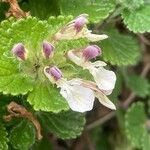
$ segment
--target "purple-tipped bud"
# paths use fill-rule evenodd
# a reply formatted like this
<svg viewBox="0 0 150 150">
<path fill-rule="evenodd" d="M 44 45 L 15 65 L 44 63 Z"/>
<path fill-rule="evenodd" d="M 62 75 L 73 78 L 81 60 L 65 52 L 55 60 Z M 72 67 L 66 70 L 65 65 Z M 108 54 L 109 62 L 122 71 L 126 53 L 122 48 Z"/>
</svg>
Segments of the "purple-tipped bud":
<svg viewBox="0 0 150 150">
<path fill-rule="evenodd" d="M 61 70 L 56 67 L 57 66 L 52 66 L 54 67 L 48 68 L 47 67 L 46 72 L 50 74 L 56 81 L 60 79 L 62 76 L 62 72 L 60 71 Z"/>
<path fill-rule="evenodd" d="M 43 44 L 43 53 L 45 58 L 47 59 L 52 55 L 54 48 L 54 46 L 50 43 L 46 41 L 44 41 Z"/>
<path fill-rule="evenodd" d="M 86 60 L 90 60 L 97 57 L 97 56 L 101 55 L 101 50 L 98 46 L 94 45 L 93 45 L 86 47 L 83 51 L 83 56 Z"/>
<path fill-rule="evenodd" d="M 79 17 L 75 19 L 75 21 L 74 26 L 77 32 L 79 32 L 83 29 L 84 25 L 88 22 L 86 18 L 87 17 L 81 16 L 79 16 Z"/>
<path fill-rule="evenodd" d="M 26 51 L 24 45 L 21 43 L 19 43 L 15 45 L 14 46 L 12 49 L 12 53 L 17 57 L 22 60 L 25 60 L 26 58 Z"/>
</svg>

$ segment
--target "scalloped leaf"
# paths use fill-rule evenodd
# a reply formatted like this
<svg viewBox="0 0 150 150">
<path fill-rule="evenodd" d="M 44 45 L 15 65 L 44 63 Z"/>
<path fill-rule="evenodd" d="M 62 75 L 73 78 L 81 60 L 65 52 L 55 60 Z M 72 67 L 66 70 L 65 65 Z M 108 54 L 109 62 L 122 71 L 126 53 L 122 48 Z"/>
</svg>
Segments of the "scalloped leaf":
<svg viewBox="0 0 150 150">
<path fill-rule="evenodd" d="M 34 109 L 37 110 L 47 111 L 51 111 L 56 113 L 62 110 L 68 110 L 69 108 L 67 103 L 65 99 L 60 95 L 59 91 L 60 90 L 53 86 L 52 85 L 48 80 L 43 83 L 41 82 L 37 82 L 39 83 L 35 84 L 34 90 L 31 93 L 30 92 L 28 97 L 27 100 L 32 106 L 33 104 Z"/>
<path fill-rule="evenodd" d="M 137 61 L 140 54 L 139 49 L 139 47 L 137 41 L 132 37 L 128 35 L 124 35 L 118 32 L 117 30 L 113 29 L 109 29 L 108 31 L 107 29 L 105 33 L 108 35 L 109 38 L 106 40 L 100 42 L 99 45 L 102 49 L 103 53 L 102 55 L 105 61 L 107 61 L 114 65 L 120 65 L 118 66 L 124 65 L 128 65 L 135 64 Z"/>
<path fill-rule="evenodd" d="M 125 125 L 126 133 L 128 138 L 131 142 L 131 143 L 134 147 L 141 148 L 141 138 L 146 131 L 145 127 L 144 124 L 145 126 L 146 117 L 144 109 L 144 107 L 143 103 L 139 102 L 133 104 L 132 105 L 128 110 L 125 116 Z"/>
<path fill-rule="evenodd" d="M 23 95 L 27 93 L 28 91 L 32 91 L 33 87 L 33 83 L 32 78 L 28 77 L 27 77 L 23 74 L 19 73 L 19 68 L 17 68 L 17 66 L 16 62 L 10 59 L 3 58 L 3 60 L 1 57 L 0 64 L 0 92 L 3 92 L 5 94 L 9 94 L 11 93 L 13 95 L 23 94 Z"/>
<path fill-rule="evenodd" d="M 144 97 L 148 95 L 149 93 L 150 88 L 150 84 L 149 84 L 147 79 L 137 75 L 130 75 L 126 76 L 127 78 L 126 83 L 129 88 L 130 89 L 137 95 L 141 97 Z"/>
<path fill-rule="evenodd" d="M 61 13 L 65 15 L 68 14 L 66 15 L 70 14 L 74 16 L 78 16 L 79 15 L 85 13 L 89 14 L 89 17 L 90 21 L 95 22 L 101 21 L 107 17 L 108 17 L 110 12 L 114 11 L 116 5 L 116 1 L 114 0 L 83 0 L 61 0 L 60 3 L 60 5 Z"/>
<path fill-rule="evenodd" d="M 26 120 L 24 120 L 22 121 L 11 130 L 10 137 L 10 142 L 13 148 L 19 150 L 28 150 L 32 145 L 35 141 L 35 129 L 32 124 L 28 121 Z"/>
<path fill-rule="evenodd" d="M 8 135 L 5 128 L 1 122 L 0 123 L 0 150 L 8 150 L 8 145 L 7 144 L 9 140 L 8 141 L 7 135 Z"/>
<path fill-rule="evenodd" d="M 85 124 L 85 121 L 84 114 L 71 111 L 66 111 L 68 112 L 61 112 L 57 114 L 42 112 L 38 114 L 39 120 L 40 120 L 43 127 L 46 131 L 51 132 L 55 134 L 60 138 L 65 139 L 75 138 L 80 135 L 82 131 Z"/>
<path fill-rule="evenodd" d="M 122 6 L 123 6 L 129 10 L 131 11 L 136 9 L 143 5 L 144 4 L 144 0 L 122 0 L 121 2 Z"/>
<path fill-rule="evenodd" d="M 136 11 L 129 11 L 125 9 L 122 13 L 122 16 L 124 20 L 123 20 L 129 30 L 134 32 L 136 33 L 140 32 L 138 33 L 150 32 L 150 15 L 149 11 L 150 9 L 150 5 L 143 5 L 145 6 L 142 6 L 138 9 L 134 10 Z"/>
<path fill-rule="evenodd" d="M 142 150 L 149 150 L 150 146 L 150 136 L 146 131 L 142 138 Z"/>
</svg>

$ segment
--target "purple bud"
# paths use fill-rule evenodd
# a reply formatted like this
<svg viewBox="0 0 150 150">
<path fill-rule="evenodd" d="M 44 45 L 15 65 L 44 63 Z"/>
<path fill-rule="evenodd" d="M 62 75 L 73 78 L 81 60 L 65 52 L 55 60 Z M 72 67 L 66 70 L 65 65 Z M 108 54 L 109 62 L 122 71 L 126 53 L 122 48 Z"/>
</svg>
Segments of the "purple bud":
<svg viewBox="0 0 150 150">
<path fill-rule="evenodd" d="M 90 60 L 97 57 L 99 55 L 101 55 L 101 50 L 98 46 L 94 45 L 93 45 L 86 47 L 83 51 L 83 56 L 86 60 Z"/>
<path fill-rule="evenodd" d="M 54 78 L 56 81 L 60 79 L 62 76 L 62 72 L 60 71 L 61 70 L 56 67 L 56 66 L 52 66 L 54 67 L 48 68 L 46 70 L 47 74 L 48 72 L 53 78 L 54 76 Z"/>
<path fill-rule="evenodd" d="M 43 44 L 43 53 L 45 58 L 48 59 L 52 53 L 54 49 L 54 46 L 50 43 L 46 41 L 44 41 Z"/>
<path fill-rule="evenodd" d="M 83 29 L 84 25 L 88 22 L 87 21 L 86 17 L 82 16 L 78 16 L 80 17 L 76 18 L 74 25 L 75 28 L 77 32 L 79 32 Z"/>
<path fill-rule="evenodd" d="M 13 54 L 22 60 L 25 60 L 26 58 L 26 51 L 24 45 L 21 43 L 19 43 L 15 45 L 14 46 L 12 49 Z"/>
</svg>

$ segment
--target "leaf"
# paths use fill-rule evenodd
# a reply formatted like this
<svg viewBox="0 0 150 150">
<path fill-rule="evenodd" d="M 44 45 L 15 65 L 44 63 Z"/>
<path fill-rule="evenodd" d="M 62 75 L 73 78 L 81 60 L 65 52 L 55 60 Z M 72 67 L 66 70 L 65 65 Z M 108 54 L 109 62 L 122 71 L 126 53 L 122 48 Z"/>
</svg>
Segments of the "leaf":
<svg viewBox="0 0 150 150">
<path fill-rule="evenodd" d="M 57 0 L 41 0 L 43 1 L 39 0 L 29 0 L 29 2 L 28 6 L 32 16 L 35 16 L 41 19 L 47 19 L 48 17 L 53 15 L 54 16 L 59 15 L 59 4 Z"/>
<path fill-rule="evenodd" d="M 115 10 L 116 1 L 114 0 L 83 0 L 62 0 L 60 1 L 60 5 L 61 13 L 64 15 L 68 14 L 70 15 L 77 16 L 81 14 L 85 13 L 89 14 L 89 17 L 90 21 L 95 22 L 101 21 L 107 17 L 108 17 L 109 13 L 110 13 Z"/>
<path fill-rule="evenodd" d="M 118 31 L 114 29 L 110 29 L 105 32 L 108 36 L 108 39 L 102 41 L 99 45 L 102 49 L 103 54 L 102 55 L 105 61 L 109 61 L 111 64 L 116 65 L 122 66 L 123 65 L 128 65 L 135 64 L 137 61 L 140 54 L 139 49 L 139 47 L 137 41 L 132 37 L 128 35 L 124 35 L 118 32 Z"/>
<path fill-rule="evenodd" d="M 137 148 L 141 148 L 141 138 L 146 131 L 145 127 L 144 124 L 145 126 L 146 117 L 144 109 L 144 107 L 143 103 L 138 102 L 133 104 L 132 105 L 128 110 L 125 116 L 125 123 L 126 133 L 128 138 L 131 142 L 131 144 Z"/>
<path fill-rule="evenodd" d="M 149 93 L 150 88 L 150 84 L 149 84 L 147 79 L 143 77 L 136 75 L 129 75 L 125 77 L 127 78 L 126 83 L 129 89 L 130 89 L 137 95 L 141 97 L 144 97 L 148 95 Z"/>
<path fill-rule="evenodd" d="M 143 6 L 142 6 L 138 9 L 134 11 L 131 11 L 131 12 L 125 9 L 122 13 L 122 18 L 125 20 L 123 20 L 125 24 L 129 30 L 134 32 L 135 33 L 139 33 L 150 32 L 150 15 L 149 11 L 150 9 L 150 5 L 145 5 Z"/>
<path fill-rule="evenodd" d="M 83 130 L 83 125 L 84 127 L 85 121 L 84 114 L 79 113 L 71 111 L 66 111 L 68 112 L 61 112 L 57 114 L 52 113 L 40 112 L 42 113 L 38 114 L 39 120 L 40 120 L 43 127 L 46 131 L 47 132 L 51 132 L 55 134 L 60 138 L 65 139 L 75 138 L 80 135 L 82 130 Z"/>
<path fill-rule="evenodd" d="M 33 126 L 29 121 L 25 120 L 22 121 L 11 130 L 10 137 L 10 142 L 14 149 L 21 150 L 28 150 L 32 145 L 35 141 L 35 130 Z"/>
<path fill-rule="evenodd" d="M 0 63 L 0 92 L 3 92 L 5 94 L 9 94 L 11 93 L 13 95 L 23 94 L 23 95 L 27 93 L 27 92 L 32 90 L 33 89 L 33 85 L 32 85 L 33 83 L 31 78 L 30 77 L 26 77 L 26 76 L 20 73 L 19 75 L 19 69 L 17 67 L 16 62 L 12 61 L 14 60 L 8 59 L 6 61 L 6 58 L 4 59 L 1 58 Z"/>
<path fill-rule="evenodd" d="M 135 10 L 144 4 L 144 0 L 122 0 L 121 2 L 122 6 L 123 6 L 129 10 L 130 11 Z"/>
<path fill-rule="evenodd" d="M 149 150 L 150 146 L 150 135 L 146 132 L 145 132 L 142 137 L 142 150 Z"/>
<path fill-rule="evenodd" d="M 0 150 L 8 150 L 8 145 L 7 144 L 9 140 L 8 141 L 7 135 L 8 135 L 5 128 L 1 122 L 0 123 Z"/>
<path fill-rule="evenodd" d="M 60 95 L 59 90 L 60 89 L 58 89 L 49 82 L 48 79 L 43 83 L 39 82 L 36 84 L 35 85 L 34 89 L 31 93 L 30 92 L 28 97 L 27 100 L 32 106 L 33 104 L 33 106 L 35 110 L 50 111 L 57 113 L 62 110 L 68 110 L 69 108 L 67 103 L 65 99 Z"/>
</svg>

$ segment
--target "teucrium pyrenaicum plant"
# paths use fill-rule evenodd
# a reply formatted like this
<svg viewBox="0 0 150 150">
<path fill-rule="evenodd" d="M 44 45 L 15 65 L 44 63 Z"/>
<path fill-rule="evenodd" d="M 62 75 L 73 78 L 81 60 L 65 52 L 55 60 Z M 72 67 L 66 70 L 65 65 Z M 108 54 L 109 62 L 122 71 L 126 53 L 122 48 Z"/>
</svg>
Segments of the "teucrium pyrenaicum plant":
<svg viewBox="0 0 150 150">
<path fill-rule="evenodd" d="M 95 42 L 107 38 L 107 35 L 103 35 L 93 34 L 92 31 L 87 28 L 88 18 L 88 14 L 83 14 L 74 19 L 70 16 L 66 17 L 60 16 L 56 18 L 51 16 L 47 21 L 41 21 L 35 18 L 30 17 L 16 21 L 13 20 L 2 22 L 0 31 L 3 31 L 3 37 L 0 43 L 1 47 L 0 74 L 0 82 L 1 80 L 0 90 L 5 94 L 20 95 L 28 94 L 27 101 L 33 106 L 35 110 L 39 110 L 56 112 L 69 109 L 68 105 L 75 111 L 84 112 L 92 109 L 95 97 L 97 97 L 102 104 L 112 109 L 116 109 L 112 102 L 105 96 L 111 93 L 115 85 L 116 77 L 113 72 L 105 69 L 106 63 L 101 61 L 91 62 L 91 60 L 101 54 L 101 49 L 95 45 L 89 45 L 89 41 Z M 81 70 L 82 72 L 82 77 L 85 69 L 86 71 L 85 76 L 91 76 L 90 81 L 85 78 L 80 79 Z M 86 95 L 78 91 L 85 91 Z M 4 28 L 7 24 L 7 29 Z"/>
</svg>

